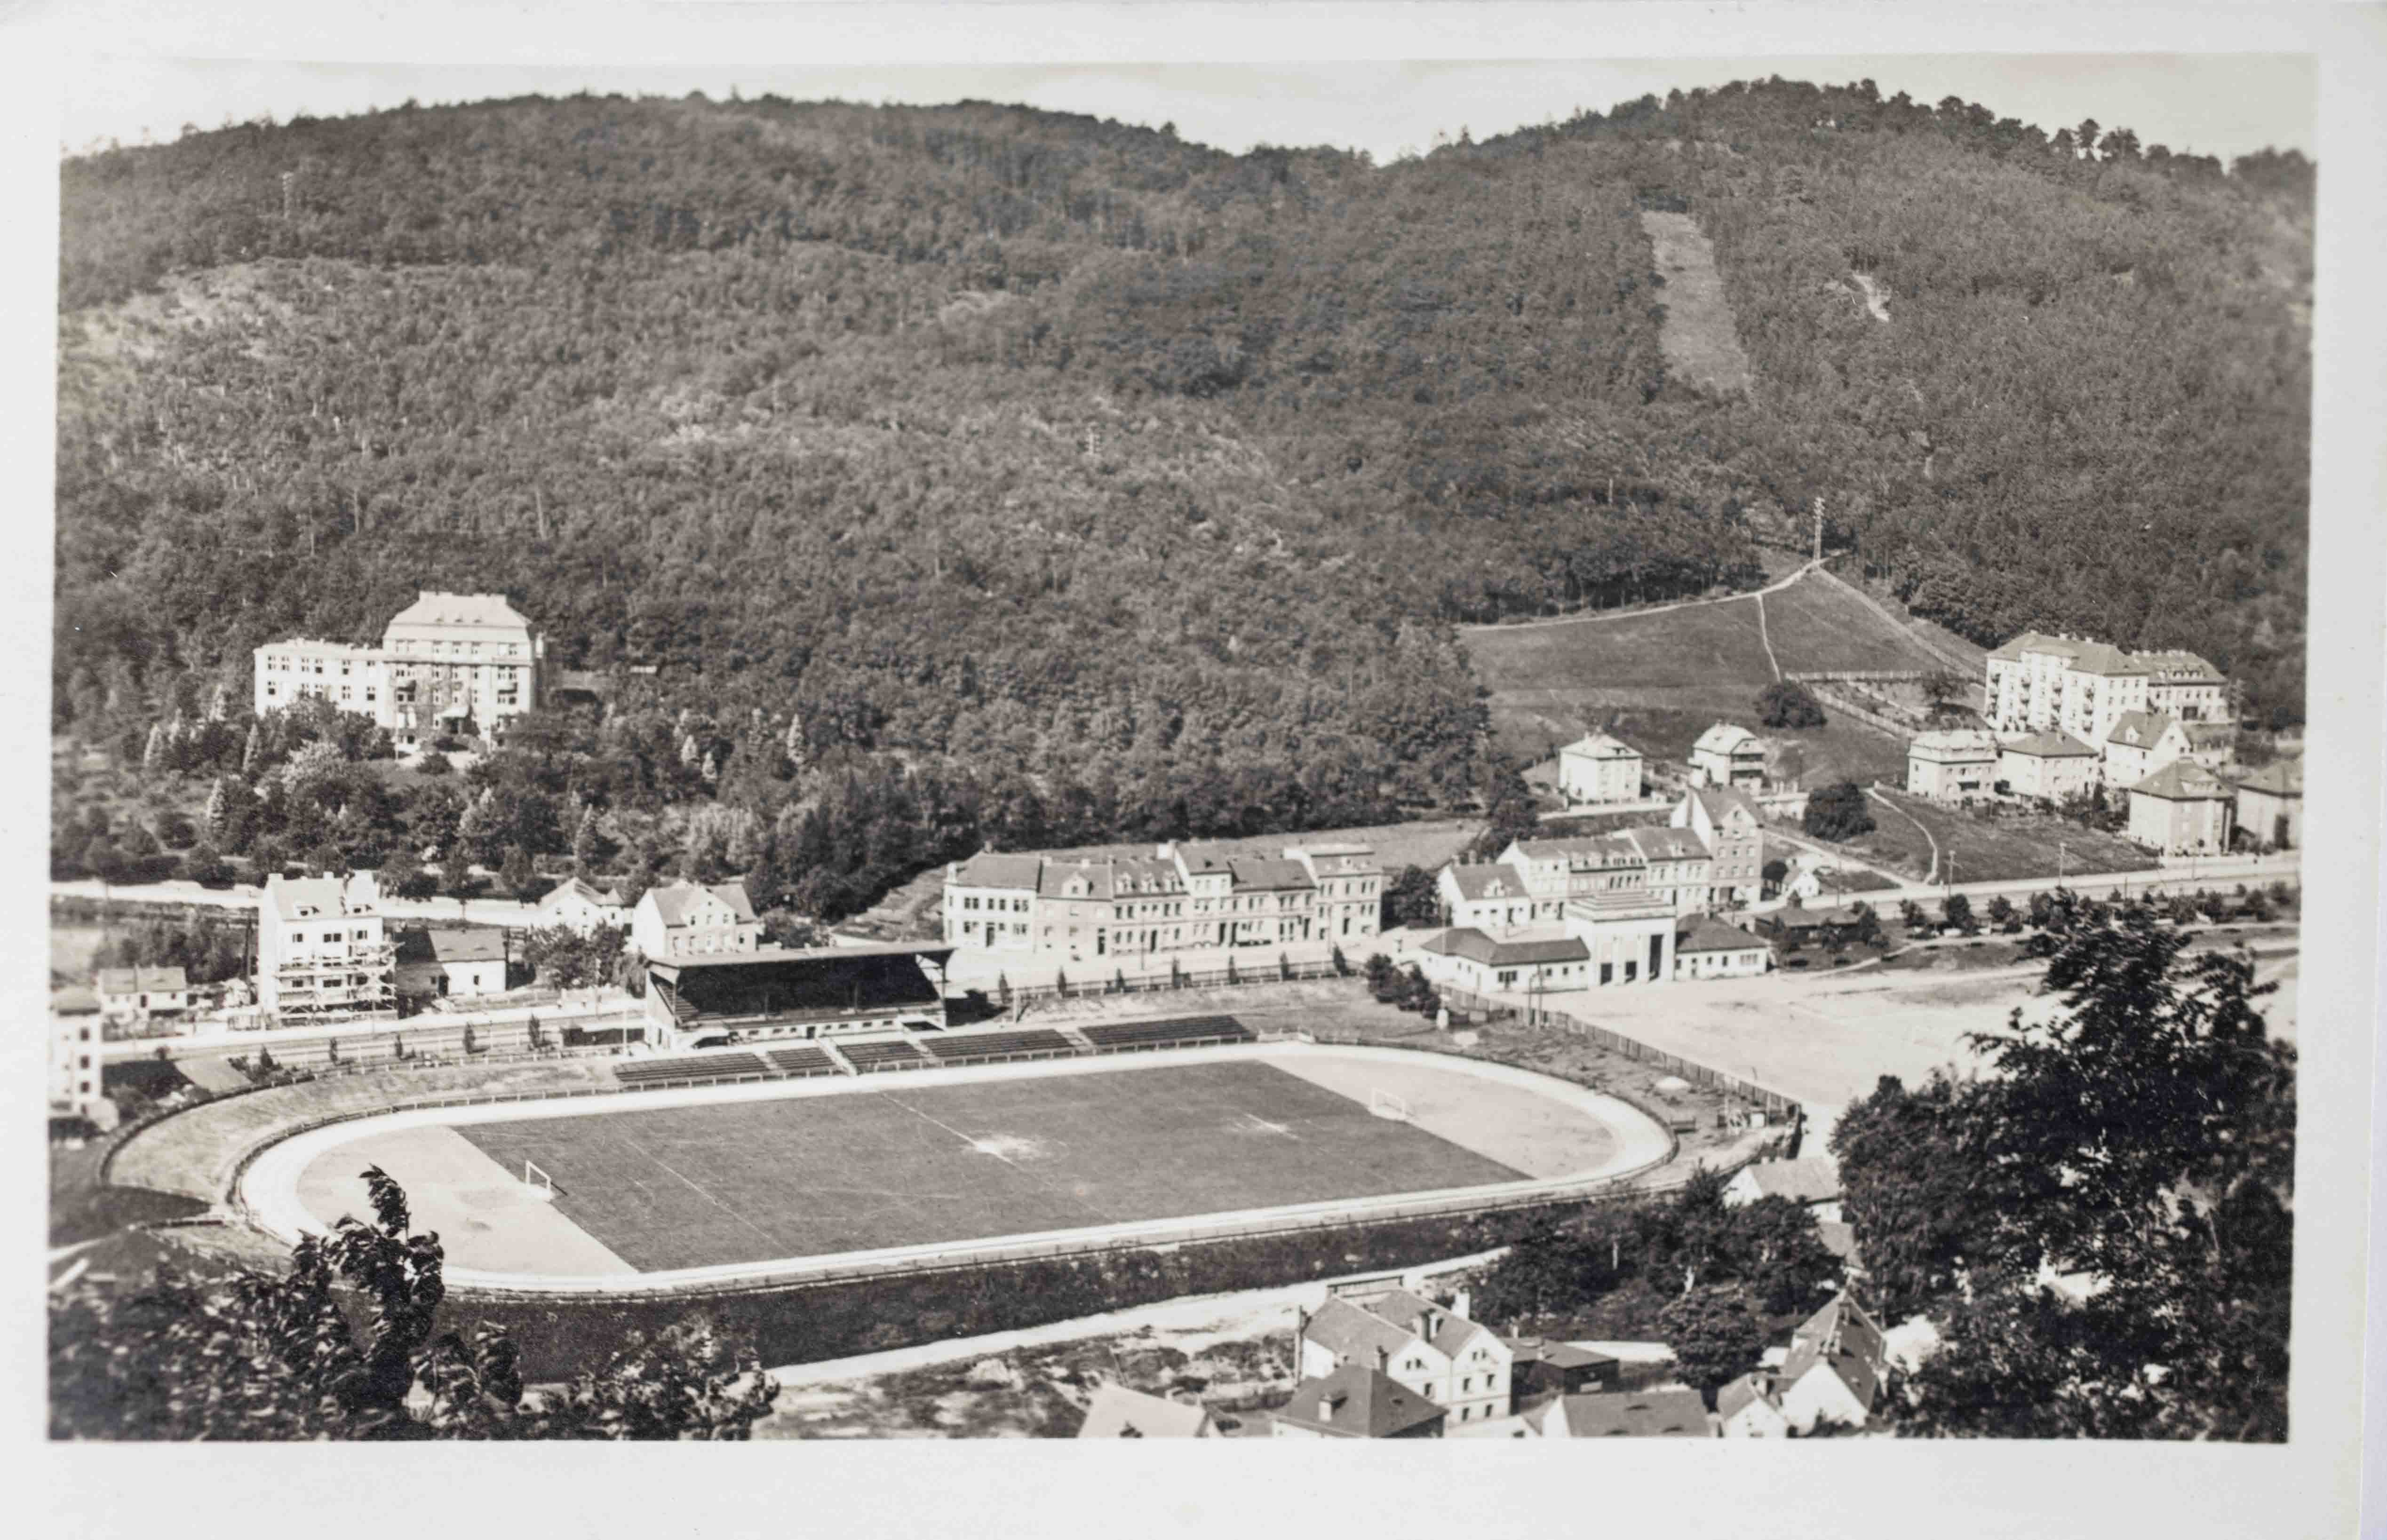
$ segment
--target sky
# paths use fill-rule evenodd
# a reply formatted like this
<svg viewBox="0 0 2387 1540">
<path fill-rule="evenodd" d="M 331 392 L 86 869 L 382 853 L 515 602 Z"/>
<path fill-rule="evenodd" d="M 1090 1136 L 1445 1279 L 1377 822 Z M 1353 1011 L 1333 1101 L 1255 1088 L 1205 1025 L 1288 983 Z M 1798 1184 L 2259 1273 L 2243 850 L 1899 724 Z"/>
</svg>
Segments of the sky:
<svg viewBox="0 0 2387 1540">
<path fill-rule="evenodd" d="M 417 100 L 425 105 L 532 93 L 730 94 L 927 104 L 977 98 L 1094 115 L 1153 127 L 1173 121 L 1182 137 L 1237 153 L 1261 143 L 1365 149 L 1382 163 L 1465 129 L 1481 139 L 1585 108 L 1603 111 L 1642 95 L 1777 74 L 1825 84 L 1872 78 L 1886 97 L 1901 90 L 1928 104 L 1952 94 L 2051 131 L 2089 118 L 2134 129 L 2142 143 L 2227 158 L 2268 145 L 2316 154 L 2317 66 L 2309 54 L 1972 55 L 1968 54 L 1531 59 L 954 65 L 654 64 L 321 63 L 270 59 L 96 56 L 64 82 L 60 143 L 67 149 L 176 137 L 185 123 L 207 129 L 259 116 L 341 115 Z"/>
</svg>

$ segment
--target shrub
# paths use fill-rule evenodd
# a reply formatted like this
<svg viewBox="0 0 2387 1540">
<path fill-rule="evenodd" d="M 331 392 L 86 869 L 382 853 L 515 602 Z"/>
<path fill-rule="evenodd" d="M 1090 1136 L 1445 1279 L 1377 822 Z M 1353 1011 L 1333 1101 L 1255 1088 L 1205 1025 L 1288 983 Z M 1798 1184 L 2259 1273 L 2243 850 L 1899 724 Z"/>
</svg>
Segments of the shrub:
<svg viewBox="0 0 2387 1540">
<path fill-rule="evenodd" d="M 1830 840 L 1845 840 L 1871 831 L 1876 827 L 1863 789 L 1850 781 L 1815 790 L 1809 797 L 1803 819 L 1804 831 L 1813 838 Z"/>
<path fill-rule="evenodd" d="M 1826 718 L 1819 701 L 1804 686 L 1783 679 L 1768 686 L 1757 697 L 1757 709 L 1762 724 L 1770 728 L 1800 729 L 1820 727 L 1825 725 Z"/>
</svg>

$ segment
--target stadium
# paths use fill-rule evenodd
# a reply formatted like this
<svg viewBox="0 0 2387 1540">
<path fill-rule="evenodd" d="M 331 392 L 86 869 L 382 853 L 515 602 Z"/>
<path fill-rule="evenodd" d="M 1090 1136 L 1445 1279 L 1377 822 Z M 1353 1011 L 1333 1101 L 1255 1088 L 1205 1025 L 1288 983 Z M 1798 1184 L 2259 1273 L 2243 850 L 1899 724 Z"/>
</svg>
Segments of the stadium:
<svg viewBox="0 0 2387 1540">
<path fill-rule="evenodd" d="M 1484 1060 L 1406 1050 L 1259 1040 L 1231 1016 L 1055 1029 L 970 1031 L 620 1062 L 621 1095 L 580 1092 L 374 1110 L 277 1137 L 246 1158 L 236 1177 L 238 1207 L 285 1243 L 367 1211 L 361 1172 L 377 1165 L 407 1189 L 416 1227 L 440 1236 L 451 1288 L 556 1294 L 618 1294 L 834 1279 L 1553 1201 L 1612 1185 L 1666 1161 L 1673 1147 L 1667 1130 L 1630 1105 L 1570 1082 Z"/>
</svg>

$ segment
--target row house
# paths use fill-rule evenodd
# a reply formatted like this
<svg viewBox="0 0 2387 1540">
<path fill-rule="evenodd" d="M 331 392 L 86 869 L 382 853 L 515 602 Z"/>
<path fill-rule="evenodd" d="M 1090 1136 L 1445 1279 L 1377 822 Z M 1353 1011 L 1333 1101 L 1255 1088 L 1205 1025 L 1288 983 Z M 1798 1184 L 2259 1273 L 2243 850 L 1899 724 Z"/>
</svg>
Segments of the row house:
<svg viewBox="0 0 2387 1540">
<path fill-rule="evenodd" d="M 2093 744 L 2102 743 L 2124 713 L 2150 712 L 2204 723 L 2226 723 L 2229 716 L 2229 688 L 2219 671 L 2197 654 L 2181 651 L 2131 653 L 2109 644 L 2029 631 L 1987 655 L 1985 714 L 1991 729 L 2002 735 L 2059 730 Z"/>
<path fill-rule="evenodd" d="M 1370 847 L 1324 843 L 1285 850 L 1279 857 L 1243 853 L 1212 844 L 1159 845 L 1150 856 L 1065 860 L 1038 855 L 986 853 L 947 867 L 943 903 L 944 938 L 952 946 L 1057 962 L 1138 956 L 1202 948 L 1282 947 L 1337 942 L 1377 935 L 1383 897 L 1383 871 Z"/>
<path fill-rule="evenodd" d="M 311 697 L 369 717 L 388 732 L 400 751 L 411 751 L 436 735 L 471 728 L 483 738 L 495 738 L 506 721 L 538 706 L 546 641 L 502 595 L 424 591 L 388 623 L 377 648 L 299 637 L 268 643 L 254 650 L 253 711 L 260 715 Z"/>
</svg>

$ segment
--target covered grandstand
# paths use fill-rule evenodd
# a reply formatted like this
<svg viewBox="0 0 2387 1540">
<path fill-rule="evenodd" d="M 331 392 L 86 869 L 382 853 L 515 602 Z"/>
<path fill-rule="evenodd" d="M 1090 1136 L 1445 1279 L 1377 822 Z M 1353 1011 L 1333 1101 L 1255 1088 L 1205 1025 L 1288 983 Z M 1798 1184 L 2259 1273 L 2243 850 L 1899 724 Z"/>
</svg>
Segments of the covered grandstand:
<svg viewBox="0 0 2387 1540">
<path fill-rule="evenodd" d="M 947 1024 L 941 978 L 953 948 L 940 943 L 893 943 L 650 960 L 647 966 L 646 1012 L 665 1046 L 687 1046 L 733 1035 L 739 1043 L 772 1038 L 809 1038 L 891 1029 L 941 1029 Z"/>
</svg>

